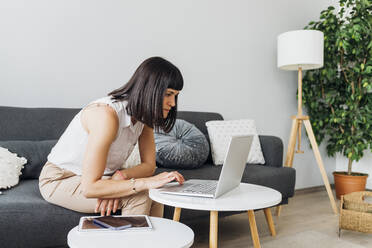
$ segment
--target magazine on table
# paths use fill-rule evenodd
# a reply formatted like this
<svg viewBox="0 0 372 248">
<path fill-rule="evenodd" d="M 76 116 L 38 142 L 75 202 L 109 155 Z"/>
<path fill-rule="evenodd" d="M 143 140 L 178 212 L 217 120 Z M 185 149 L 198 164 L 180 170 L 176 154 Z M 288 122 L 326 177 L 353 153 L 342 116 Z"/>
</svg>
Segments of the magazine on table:
<svg viewBox="0 0 372 248">
<path fill-rule="evenodd" d="M 114 216 L 87 216 L 81 217 L 79 222 L 78 231 L 83 232 L 97 231 L 108 232 L 121 232 L 139 230 L 152 230 L 152 225 L 150 219 L 147 215 L 129 215 L 121 216 L 118 215 Z"/>
</svg>

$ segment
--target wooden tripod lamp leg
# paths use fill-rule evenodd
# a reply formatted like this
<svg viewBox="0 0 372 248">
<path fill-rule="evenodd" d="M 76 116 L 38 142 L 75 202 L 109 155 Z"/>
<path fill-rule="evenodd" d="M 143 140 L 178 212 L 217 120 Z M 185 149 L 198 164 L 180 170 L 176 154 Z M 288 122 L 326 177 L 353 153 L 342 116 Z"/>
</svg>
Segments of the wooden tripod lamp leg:
<svg viewBox="0 0 372 248">
<path fill-rule="evenodd" d="M 299 121 L 294 115 L 292 118 L 292 125 L 290 135 L 289 142 L 287 150 L 286 158 L 284 166 L 288 167 L 292 167 L 293 163 L 294 153 L 295 152 L 296 138 L 298 134 L 299 126 Z M 280 205 L 276 207 L 276 216 L 280 216 L 282 206 Z"/>
<path fill-rule="evenodd" d="M 293 116 L 292 125 L 289 141 L 286 157 L 285 166 L 290 167 L 292 167 L 294 154 L 296 142 L 296 140 L 298 129 L 298 121 L 295 116 L 294 118 Z"/>
<path fill-rule="evenodd" d="M 301 150 L 301 134 L 302 124 L 302 120 L 298 120 L 298 129 L 297 134 L 298 132 L 297 137 L 298 137 L 297 146 L 298 144 L 297 148 L 296 153 L 303 153 L 305 152 Z"/>
<path fill-rule="evenodd" d="M 324 184 L 326 188 L 334 213 L 337 214 L 338 212 L 335 201 L 328 179 L 320 153 L 316 141 L 311 125 L 310 121 L 308 120 L 304 120 L 305 127 L 311 143 L 316 160 L 322 176 Z"/>
</svg>

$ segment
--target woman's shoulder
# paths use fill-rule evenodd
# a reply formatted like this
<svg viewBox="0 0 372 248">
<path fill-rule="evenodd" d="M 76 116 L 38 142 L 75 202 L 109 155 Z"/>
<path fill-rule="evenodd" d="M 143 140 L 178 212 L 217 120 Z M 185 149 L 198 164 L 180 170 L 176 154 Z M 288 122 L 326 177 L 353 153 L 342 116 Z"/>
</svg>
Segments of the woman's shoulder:
<svg viewBox="0 0 372 248">
<path fill-rule="evenodd" d="M 89 103 L 87 106 L 93 106 L 99 104 L 105 104 L 109 106 L 113 109 L 114 109 L 116 113 L 117 113 L 119 117 L 122 111 L 126 112 L 125 107 L 126 104 L 124 103 L 111 98 L 111 96 L 107 96 L 95 100 Z"/>
<path fill-rule="evenodd" d="M 111 98 L 111 96 L 107 96 L 98 99 L 90 103 L 90 104 L 99 103 L 103 103 L 108 105 L 113 109 L 114 109 L 116 113 L 119 120 L 119 127 L 122 127 L 120 128 L 131 126 L 131 117 L 128 113 L 126 108 L 128 103 L 126 100 L 118 100 L 120 101 Z"/>
<path fill-rule="evenodd" d="M 108 135 L 112 132 L 112 135 L 116 135 L 117 130 L 119 126 L 118 116 L 114 110 L 107 105 L 106 106 L 94 107 L 88 109 L 82 114 L 81 119 L 81 123 L 84 129 L 89 133 L 98 133 Z"/>
</svg>

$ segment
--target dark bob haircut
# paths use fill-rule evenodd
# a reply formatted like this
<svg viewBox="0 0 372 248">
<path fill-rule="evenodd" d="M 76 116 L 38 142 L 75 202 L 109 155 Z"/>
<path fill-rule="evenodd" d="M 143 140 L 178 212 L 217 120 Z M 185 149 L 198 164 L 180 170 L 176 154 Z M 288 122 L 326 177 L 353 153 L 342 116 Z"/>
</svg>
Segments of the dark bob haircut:
<svg viewBox="0 0 372 248">
<path fill-rule="evenodd" d="M 177 112 L 177 95 L 175 99 L 175 106 L 171 108 L 166 119 L 163 116 L 163 101 L 167 88 L 170 88 L 179 91 L 183 89 L 183 78 L 179 69 L 168 61 L 160 57 L 152 57 L 145 60 L 137 69 L 129 81 L 125 85 L 120 88 L 115 90 L 108 94 L 113 99 L 117 101 L 128 101 L 127 109 L 128 114 L 141 122 L 158 131 L 161 129 L 165 132 L 169 132 L 173 127 L 176 120 Z"/>
</svg>

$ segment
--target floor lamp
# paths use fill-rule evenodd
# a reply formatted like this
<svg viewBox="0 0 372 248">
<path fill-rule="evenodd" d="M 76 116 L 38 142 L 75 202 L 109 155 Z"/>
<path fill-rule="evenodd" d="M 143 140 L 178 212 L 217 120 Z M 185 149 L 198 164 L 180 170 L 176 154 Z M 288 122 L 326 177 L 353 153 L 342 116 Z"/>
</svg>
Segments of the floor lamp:
<svg viewBox="0 0 372 248">
<path fill-rule="evenodd" d="M 294 70 L 298 71 L 298 112 L 296 116 L 292 116 L 292 126 L 290 134 L 288 147 L 285 162 L 285 166 L 292 167 L 293 161 L 294 153 L 303 153 L 300 148 L 301 144 L 301 129 L 303 123 L 307 132 L 320 171 L 334 212 L 336 215 L 338 212 L 335 201 L 328 179 L 315 137 L 312 128 L 309 118 L 310 117 L 302 114 L 302 70 L 309 70 L 323 67 L 323 49 L 324 37 L 322 32 L 315 30 L 298 30 L 296 31 L 291 31 L 280 34 L 277 41 L 277 67 L 283 70 Z M 295 152 L 296 140 L 298 138 L 298 144 L 297 149 Z M 277 208 L 277 214 L 280 215 L 280 208 Z"/>
</svg>

